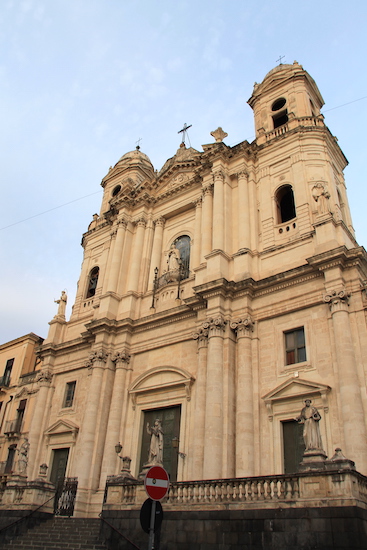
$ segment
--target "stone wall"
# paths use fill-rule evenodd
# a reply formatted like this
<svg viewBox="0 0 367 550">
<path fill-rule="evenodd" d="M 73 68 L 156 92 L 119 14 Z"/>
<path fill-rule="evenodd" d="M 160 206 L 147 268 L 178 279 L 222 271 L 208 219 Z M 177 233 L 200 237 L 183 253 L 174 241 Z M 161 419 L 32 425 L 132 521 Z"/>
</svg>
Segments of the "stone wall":
<svg viewBox="0 0 367 550">
<path fill-rule="evenodd" d="M 354 550 L 367 548 L 367 510 L 357 507 L 342 507 L 288 509 L 284 508 L 248 510 L 165 511 L 160 535 L 159 550 L 166 550 L 174 548 L 176 550 L 244 550 L 308 550 L 313 549 Z M 110 548 L 117 550 L 131 550 L 137 547 L 141 549 L 147 548 L 149 536 L 140 527 L 139 511 L 120 510 L 104 512 L 102 516 L 124 535 L 129 541 L 122 537 L 105 523 L 102 526 L 102 533 Z"/>
</svg>

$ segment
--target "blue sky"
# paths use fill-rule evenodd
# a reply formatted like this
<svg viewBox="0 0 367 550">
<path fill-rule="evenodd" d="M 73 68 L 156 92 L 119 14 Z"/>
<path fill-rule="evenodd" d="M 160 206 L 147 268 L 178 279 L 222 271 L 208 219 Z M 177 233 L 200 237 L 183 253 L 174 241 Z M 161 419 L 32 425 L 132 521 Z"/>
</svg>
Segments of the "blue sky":
<svg viewBox="0 0 367 550">
<path fill-rule="evenodd" d="M 314 78 L 325 101 L 325 121 L 339 143 L 350 164 L 345 171 L 351 209 L 358 242 L 367 247 L 366 202 L 367 198 L 366 163 L 367 92 L 366 35 L 367 3 L 363 0 L 276 1 L 220 0 L 183 1 L 179 0 L 2 0 L 0 8 L 0 112 L 2 124 L 0 139 L 1 208 L 0 249 L 2 259 L 0 337 L 2 343 L 32 331 L 46 338 L 49 322 L 58 310 L 54 301 L 65 288 L 69 295 L 67 318 L 71 311 L 82 259 L 81 237 L 99 206 L 102 195 L 100 182 L 111 166 L 141 138 L 141 147 L 157 170 L 174 154 L 180 143 L 178 132 L 185 122 L 192 125 L 189 135 L 191 145 L 200 151 L 202 144 L 213 142 L 210 132 L 220 126 L 229 134 L 225 141 L 229 145 L 254 138 L 253 113 L 247 103 L 255 81 L 260 82 L 282 54 L 284 63 L 299 62 Z"/>
</svg>

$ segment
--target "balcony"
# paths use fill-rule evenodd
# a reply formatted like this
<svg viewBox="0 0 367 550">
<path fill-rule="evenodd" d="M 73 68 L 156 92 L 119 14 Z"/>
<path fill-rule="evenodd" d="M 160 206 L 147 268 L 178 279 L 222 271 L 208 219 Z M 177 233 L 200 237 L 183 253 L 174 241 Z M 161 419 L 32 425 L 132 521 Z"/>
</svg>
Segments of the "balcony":
<svg viewBox="0 0 367 550">
<path fill-rule="evenodd" d="M 22 430 L 22 423 L 23 425 L 22 419 L 17 418 L 17 419 L 6 421 L 5 425 L 4 434 L 8 436 L 12 436 L 20 434 Z"/>
<path fill-rule="evenodd" d="M 9 387 L 10 383 L 10 377 L 6 375 L 1 377 L 0 378 L 0 388 L 3 387 Z"/>
</svg>

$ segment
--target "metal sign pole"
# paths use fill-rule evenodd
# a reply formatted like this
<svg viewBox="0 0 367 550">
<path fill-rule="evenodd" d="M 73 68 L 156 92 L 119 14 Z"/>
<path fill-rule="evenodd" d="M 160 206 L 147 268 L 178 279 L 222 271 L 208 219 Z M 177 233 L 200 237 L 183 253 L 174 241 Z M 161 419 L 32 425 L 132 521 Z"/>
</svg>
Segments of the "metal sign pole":
<svg viewBox="0 0 367 550">
<path fill-rule="evenodd" d="M 154 550 L 154 533 L 155 525 L 156 505 L 156 501 L 152 499 L 151 513 L 150 522 L 149 537 L 149 541 L 148 550 Z"/>
</svg>

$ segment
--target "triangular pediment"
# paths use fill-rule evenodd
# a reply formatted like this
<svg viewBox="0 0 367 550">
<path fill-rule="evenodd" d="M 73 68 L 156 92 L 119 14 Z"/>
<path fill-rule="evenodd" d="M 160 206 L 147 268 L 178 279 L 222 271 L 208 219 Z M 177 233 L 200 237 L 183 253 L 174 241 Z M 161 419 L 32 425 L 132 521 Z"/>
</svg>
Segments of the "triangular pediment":
<svg viewBox="0 0 367 550">
<path fill-rule="evenodd" d="M 332 389 L 329 386 L 322 384 L 298 378 L 291 378 L 275 388 L 264 396 L 263 399 L 267 404 L 285 400 L 301 398 L 307 396 L 319 394 L 324 395 Z"/>
<path fill-rule="evenodd" d="M 79 426 L 70 421 L 63 420 L 61 419 L 56 422 L 49 427 L 45 432 L 46 437 L 47 436 L 51 436 L 69 433 L 76 434 L 79 430 Z"/>
</svg>

